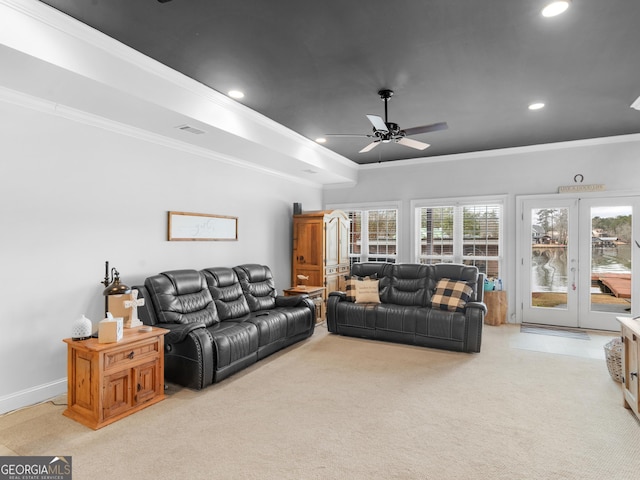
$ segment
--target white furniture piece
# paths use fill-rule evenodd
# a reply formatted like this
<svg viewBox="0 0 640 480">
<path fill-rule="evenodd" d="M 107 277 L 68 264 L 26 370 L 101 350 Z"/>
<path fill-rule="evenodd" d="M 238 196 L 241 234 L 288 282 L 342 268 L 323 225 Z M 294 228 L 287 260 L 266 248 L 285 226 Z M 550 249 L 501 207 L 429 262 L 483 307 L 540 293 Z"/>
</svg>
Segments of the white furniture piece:
<svg viewBox="0 0 640 480">
<path fill-rule="evenodd" d="M 617 318 L 621 325 L 623 347 L 622 351 L 623 401 L 624 407 L 632 410 L 636 416 L 640 419 L 640 383 L 638 379 L 638 375 L 640 371 L 640 321 L 637 319 L 622 317 Z"/>
</svg>

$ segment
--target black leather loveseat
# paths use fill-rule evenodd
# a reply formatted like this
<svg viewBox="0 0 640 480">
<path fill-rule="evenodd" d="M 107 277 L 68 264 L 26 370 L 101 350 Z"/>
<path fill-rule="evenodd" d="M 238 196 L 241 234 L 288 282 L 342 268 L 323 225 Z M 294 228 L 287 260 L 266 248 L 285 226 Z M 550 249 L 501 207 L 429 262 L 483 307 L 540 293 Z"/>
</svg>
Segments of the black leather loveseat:
<svg viewBox="0 0 640 480">
<path fill-rule="evenodd" d="M 165 336 L 165 380 L 197 390 L 215 383 L 281 349 L 311 336 L 315 327 L 315 306 L 307 296 L 286 297 L 277 295 L 271 271 L 266 265 L 247 264 L 231 268 L 218 267 L 201 270 L 181 270 L 169 271 L 147 278 L 142 286 L 136 286 L 140 297 L 145 299 L 144 305 L 139 308 L 139 317 L 146 325 L 155 325 L 170 330 Z"/>
<path fill-rule="evenodd" d="M 346 335 L 466 352 L 479 352 L 481 347 L 483 321 L 486 310 L 483 300 L 483 287 L 484 277 L 475 266 L 442 263 L 434 265 L 377 263 L 354 263 L 348 285 L 354 287 L 366 277 L 377 282 L 379 303 L 358 303 L 355 297 L 349 298 L 346 292 L 333 292 L 329 295 L 327 307 L 327 327 L 330 332 Z"/>
</svg>

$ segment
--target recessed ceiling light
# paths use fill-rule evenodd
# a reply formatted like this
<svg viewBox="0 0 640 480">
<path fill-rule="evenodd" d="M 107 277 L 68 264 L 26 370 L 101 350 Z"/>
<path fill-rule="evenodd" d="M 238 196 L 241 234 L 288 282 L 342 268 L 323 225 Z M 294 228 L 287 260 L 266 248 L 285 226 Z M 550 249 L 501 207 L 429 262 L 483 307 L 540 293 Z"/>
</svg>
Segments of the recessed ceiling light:
<svg viewBox="0 0 640 480">
<path fill-rule="evenodd" d="M 318 143 L 326 143 L 327 139 L 323 137 L 319 137 L 314 140 Z"/>
<path fill-rule="evenodd" d="M 570 0 L 556 0 L 549 3 L 542 11 L 542 15 L 545 17 L 553 17 L 561 14 L 569 8 L 570 4 Z"/>
<path fill-rule="evenodd" d="M 238 90 L 230 90 L 228 93 L 228 95 L 232 98 L 237 99 L 241 99 L 245 96 L 243 92 Z"/>
<path fill-rule="evenodd" d="M 537 102 L 529 105 L 528 108 L 530 110 L 539 110 L 545 107 L 545 104 L 541 102 Z"/>
</svg>

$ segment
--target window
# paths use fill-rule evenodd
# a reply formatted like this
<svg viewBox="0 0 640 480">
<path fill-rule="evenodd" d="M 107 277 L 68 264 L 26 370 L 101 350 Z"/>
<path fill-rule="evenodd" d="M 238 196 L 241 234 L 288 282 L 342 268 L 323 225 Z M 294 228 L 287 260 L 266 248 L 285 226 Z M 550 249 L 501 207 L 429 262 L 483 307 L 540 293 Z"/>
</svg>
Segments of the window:
<svg viewBox="0 0 640 480">
<path fill-rule="evenodd" d="M 480 272 L 484 273 L 489 277 L 501 277 L 502 248 L 501 243 L 502 221 L 502 202 L 489 203 L 479 202 L 471 204 L 463 204 L 424 206 L 416 207 L 416 262 L 428 264 L 443 262 L 448 263 L 461 263 L 477 266 Z"/>
<path fill-rule="evenodd" d="M 350 248 L 349 252 L 350 264 L 369 261 L 388 262 L 395 263 L 397 258 L 397 225 L 398 209 L 390 209 L 345 210 L 351 220 L 350 231 Z"/>
</svg>

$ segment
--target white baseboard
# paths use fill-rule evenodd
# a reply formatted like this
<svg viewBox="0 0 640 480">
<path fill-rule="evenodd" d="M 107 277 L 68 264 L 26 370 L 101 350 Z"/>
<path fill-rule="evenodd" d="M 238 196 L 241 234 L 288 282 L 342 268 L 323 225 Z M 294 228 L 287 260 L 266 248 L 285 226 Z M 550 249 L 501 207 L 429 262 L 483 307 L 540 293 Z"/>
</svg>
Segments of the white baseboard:
<svg viewBox="0 0 640 480">
<path fill-rule="evenodd" d="M 67 379 L 64 378 L 45 384 L 40 385 L 4 396 L 0 398 L 0 414 L 2 414 L 18 409 L 36 404 L 67 393 Z"/>
</svg>

